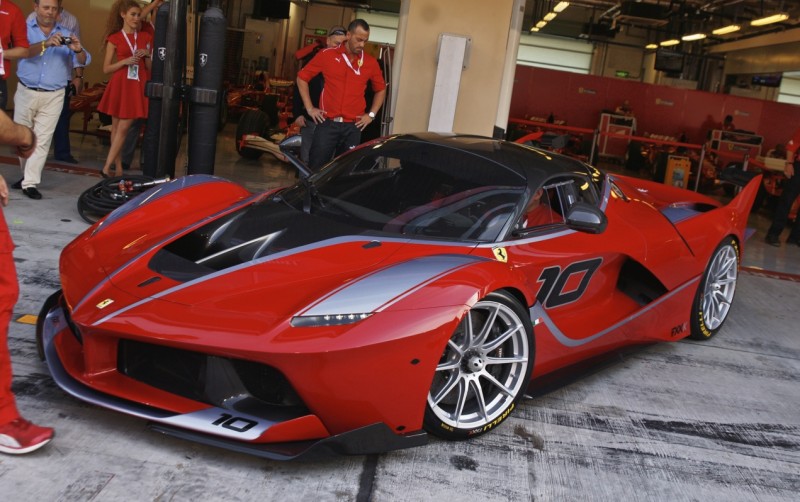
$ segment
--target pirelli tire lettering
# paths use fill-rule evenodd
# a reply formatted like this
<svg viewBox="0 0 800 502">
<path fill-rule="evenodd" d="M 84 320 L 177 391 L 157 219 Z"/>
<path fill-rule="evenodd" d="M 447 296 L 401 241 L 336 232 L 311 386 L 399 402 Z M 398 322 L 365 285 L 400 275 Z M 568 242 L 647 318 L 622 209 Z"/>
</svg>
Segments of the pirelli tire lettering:
<svg viewBox="0 0 800 502">
<path fill-rule="evenodd" d="M 707 340 L 714 336 L 722 326 L 728 315 L 734 297 L 738 274 L 740 253 L 738 243 L 734 237 L 729 236 L 723 239 L 712 254 L 701 279 L 693 302 L 690 320 L 691 324 L 689 337 L 698 340 Z"/>
</svg>

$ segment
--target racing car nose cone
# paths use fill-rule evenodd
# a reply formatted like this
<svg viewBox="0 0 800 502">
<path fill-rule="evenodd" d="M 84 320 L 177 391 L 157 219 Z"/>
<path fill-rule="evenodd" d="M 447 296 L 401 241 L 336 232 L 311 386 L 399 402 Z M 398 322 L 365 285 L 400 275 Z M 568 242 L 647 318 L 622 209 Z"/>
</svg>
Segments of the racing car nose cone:
<svg viewBox="0 0 800 502">
<path fill-rule="evenodd" d="M 482 371 L 485 366 L 485 362 L 483 358 L 479 355 L 475 355 L 468 358 L 467 363 L 467 369 L 472 372 L 477 372 Z"/>
</svg>

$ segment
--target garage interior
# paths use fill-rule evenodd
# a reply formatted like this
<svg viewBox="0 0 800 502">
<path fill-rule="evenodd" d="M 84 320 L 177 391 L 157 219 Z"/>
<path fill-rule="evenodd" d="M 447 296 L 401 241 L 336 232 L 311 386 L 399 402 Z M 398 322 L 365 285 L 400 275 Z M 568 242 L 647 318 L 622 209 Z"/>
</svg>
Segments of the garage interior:
<svg viewBox="0 0 800 502">
<path fill-rule="evenodd" d="M 14 190 L 4 212 L 16 244 L 15 258 L 22 292 L 9 330 L 18 405 L 31 420 L 56 427 L 55 442 L 32 457 L 0 457 L 0 489 L 28 500 L 147 500 L 310 500 L 435 500 L 464 494 L 494 500 L 794 500 L 800 489 L 800 417 L 800 341 L 793 326 L 800 297 L 800 246 L 784 244 L 777 248 L 764 242 L 776 196 L 771 194 L 750 214 L 751 237 L 745 244 L 735 306 L 722 332 L 709 343 L 687 341 L 642 347 L 542 389 L 536 389 L 501 429 L 474 442 L 432 442 L 427 447 L 364 457 L 340 457 L 293 464 L 266 461 L 153 434 L 143 422 L 73 400 L 56 387 L 36 353 L 32 326 L 24 321 L 57 286 L 59 250 L 87 227 L 74 210 L 77 196 L 97 181 L 107 150 L 96 114 L 73 114 L 71 148 L 79 166 L 48 162 L 41 187 L 46 199 L 33 203 Z M 452 130 L 511 139 L 541 133 L 538 144 L 591 161 L 612 172 L 677 183 L 727 201 L 733 192 L 718 176 L 726 167 L 767 172 L 779 189 L 781 172 L 764 158 L 777 143 L 786 143 L 800 124 L 800 2 L 775 0 L 578 0 L 558 10 L 563 2 L 543 0 L 379 0 L 347 1 L 231 0 L 222 4 L 229 23 L 228 47 L 233 64 L 225 71 L 232 87 L 252 86 L 260 77 L 268 82 L 264 93 L 276 95 L 275 130 L 290 118 L 287 84 L 298 70 L 294 52 L 329 28 L 363 15 L 374 29 L 373 55 L 392 54 L 395 88 L 386 103 L 385 134 L 429 129 L 439 34 L 471 35 L 472 51 L 452 114 Z M 237 154 L 237 109 L 218 134 L 214 173 L 256 192 L 296 182 L 292 168 L 268 153 L 249 159 Z M 89 19 L 108 8 L 85 0 L 72 0 L 67 7 L 84 21 L 85 39 L 100 39 Z M 0 156 L 0 172 L 9 182 L 18 179 L 17 159 L 6 150 Z M 187 173 L 186 137 L 175 161 L 177 175 Z M 704 177 L 697 170 L 709 156 L 716 158 L 715 170 Z M 89 83 L 104 80 L 97 61 L 86 73 Z M 403 53 L 394 48 L 398 35 L 412 24 Z M 776 14 L 788 17 L 755 27 L 750 22 Z M 723 135 L 721 124 L 731 114 L 737 130 Z M 190 26 L 204 5 L 191 1 Z M 505 60 L 507 45 L 516 38 L 518 46 Z M 626 100 L 631 113 L 617 111 Z M 493 36 L 489 50 L 481 36 Z M 739 30 L 714 34 L 731 25 Z M 702 33 L 704 38 L 681 40 Z"/>
</svg>

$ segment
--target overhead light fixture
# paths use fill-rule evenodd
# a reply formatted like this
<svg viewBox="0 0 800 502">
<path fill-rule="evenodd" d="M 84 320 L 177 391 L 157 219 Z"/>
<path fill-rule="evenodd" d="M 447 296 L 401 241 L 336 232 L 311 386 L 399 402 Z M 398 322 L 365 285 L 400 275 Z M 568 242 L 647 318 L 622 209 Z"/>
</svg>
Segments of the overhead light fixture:
<svg viewBox="0 0 800 502">
<path fill-rule="evenodd" d="M 570 4 L 569 2 L 565 1 L 560 1 L 553 9 L 554 12 L 559 13 L 566 9 Z"/>
<path fill-rule="evenodd" d="M 680 43 L 680 40 L 676 39 L 671 39 L 660 42 L 660 46 L 665 47 L 672 46 L 676 45 Z"/>
<path fill-rule="evenodd" d="M 758 19 L 753 20 L 749 23 L 753 26 L 762 26 L 778 22 L 784 21 L 789 18 L 788 14 L 784 13 L 780 13 Z"/>
<path fill-rule="evenodd" d="M 553 12 L 548 12 L 543 18 L 544 20 L 549 22 L 555 18 L 557 14 Z"/>
<path fill-rule="evenodd" d="M 706 38 L 706 34 L 702 33 L 694 33 L 696 34 L 685 35 L 680 38 L 684 41 L 692 41 L 701 40 Z"/>
<path fill-rule="evenodd" d="M 540 29 L 546 26 L 547 22 L 545 21 L 539 21 L 535 26 Z"/>
<path fill-rule="evenodd" d="M 530 29 L 531 32 L 537 32 L 541 29 L 535 26 Z"/>
<path fill-rule="evenodd" d="M 652 43 L 645 45 L 645 49 L 647 49 L 651 50 L 656 49 L 659 47 L 658 44 Z"/>
<path fill-rule="evenodd" d="M 717 35 L 723 35 L 735 32 L 741 29 L 740 25 L 733 24 L 724 27 L 718 28 L 712 31 L 712 34 Z"/>
</svg>

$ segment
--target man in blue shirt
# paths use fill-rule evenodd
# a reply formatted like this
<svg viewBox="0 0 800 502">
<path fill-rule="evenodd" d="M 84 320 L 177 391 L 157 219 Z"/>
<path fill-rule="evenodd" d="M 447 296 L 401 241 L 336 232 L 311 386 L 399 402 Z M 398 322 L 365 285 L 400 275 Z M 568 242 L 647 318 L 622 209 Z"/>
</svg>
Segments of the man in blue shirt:
<svg viewBox="0 0 800 502">
<path fill-rule="evenodd" d="M 23 179 L 11 186 L 23 189 L 24 194 L 32 199 L 41 199 L 42 195 L 36 187 L 41 181 L 41 177 L 56 125 L 63 106 L 65 87 L 70 79 L 73 66 L 87 66 L 91 61 L 89 53 L 83 48 L 77 35 L 57 22 L 61 6 L 61 0 L 35 0 L 34 7 L 35 19 L 27 22 L 27 33 L 30 46 L 30 57 L 19 62 L 17 72 L 19 83 L 14 99 L 14 122 L 33 128 L 37 138 L 37 143 L 34 153 L 27 159 L 20 158 Z"/>
<path fill-rule="evenodd" d="M 55 129 L 53 137 L 54 155 L 55 160 L 73 164 L 77 164 L 79 161 L 72 156 L 69 133 L 70 120 L 72 113 L 70 110 L 70 98 L 75 95 L 80 94 L 83 87 L 83 75 L 84 69 L 79 66 L 74 67 L 75 74 L 67 84 L 64 95 L 64 104 Z M 62 7 L 56 22 L 61 26 L 71 31 L 80 39 L 80 26 L 77 18 Z M 36 16 L 36 12 L 31 12 L 27 18 L 28 22 L 35 20 Z"/>
</svg>

